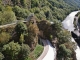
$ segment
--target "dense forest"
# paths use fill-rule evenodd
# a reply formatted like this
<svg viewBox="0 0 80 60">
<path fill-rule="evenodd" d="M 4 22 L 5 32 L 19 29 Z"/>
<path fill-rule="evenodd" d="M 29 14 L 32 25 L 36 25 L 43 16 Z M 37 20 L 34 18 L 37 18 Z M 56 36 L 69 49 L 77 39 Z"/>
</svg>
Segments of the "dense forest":
<svg viewBox="0 0 80 60">
<path fill-rule="evenodd" d="M 43 44 L 40 40 L 40 38 L 45 39 L 49 39 L 53 46 L 54 44 L 55 39 L 57 40 L 56 45 L 57 52 L 56 59 L 59 60 L 63 60 L 61 59 L 68 60 L 76 60 L 75 52 L 73 48 L 76 48 L 76 44 L 70 41 L 71 37 L 70 33 L 64 29 L 63 30 L 62 25 L 61 23 L 70 12 L 73 11 L 78 10 L 79 6 L 78 5 L 80 1 L 79 0 L 72 2 L 72 0 L 69 1 L 65 0 L 0 0 L 0 24 L 1 26 L 7 24 L 9 24 L 17 22 L 16 24 L 13 24 L 9 26 L 4 27 L 0 27 L 0 60 L 35 60 L 39 57 L 43 50 Z M 72 3 L 77 3 L 74 5 L 70 3 Z M 53 24 L 49 23 L 51 22 L 55 23 Z M 23 22 L 23 21 L 27 21 L 28 22 Z"/>
<path fill-rule="evenodd" d="M 65 1 L 61 0 L 0 0 L 0 18 L 1 16 L 0 21 L 0 25 L 10 23 L 16 20 L 23 20 L 27 18 L 30 13 L 34 13 L 38 18 L 38 19 L 43 20 L 43 19 L 52 21 L 53 19 L 57 19 L 61 21 L 65 19 L 63 18 L 67 17 L 65 16 L 68 15 L 71 11 L 79 9 L 66 3 Z"/>
</svg>

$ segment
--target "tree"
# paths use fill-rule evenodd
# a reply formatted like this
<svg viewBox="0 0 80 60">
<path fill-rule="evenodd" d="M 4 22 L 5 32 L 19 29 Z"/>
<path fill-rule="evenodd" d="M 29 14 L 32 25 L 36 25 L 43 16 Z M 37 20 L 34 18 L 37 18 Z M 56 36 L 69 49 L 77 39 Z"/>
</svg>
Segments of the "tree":
<svg viewBox="0 0 80 60">
<path fill-rule="evenodd" d="M 23 22 L 20 22 L 16 25 L 15 30 L 19 35 L 20 35 L 26 32 L 27 31 L 27 27 L 26 26 Z"/>
<path fill-rule="evenodd" d="M 21 49 L 18 55 L 18 60 L 26 60 L 27 59 L 30 52 L 30 49 L 28 45 L 24 44 L 22 44 Z"/>
<path fill-rule="evenodd" d="M 4 10 L 4 6 L 0 4 L 0 11 L 3 11 Z"/>
<path fill-rule="evenodd" d="M 13 8 L 14 13 L 15 11 L 15 15 L 16 15 L 18 20 L 20 20 L 20 18 L 25 18 L 29 15 L 26 14 L 30 11 L 25 11 L 27 10 L 19 7 L 20 6 L 16 6 L 14 7 Z"/>
<path fill-rule="evenodd" d="M 4 12 L 3 10 L 3 13 L 0 13 L 1 14 L 0 23 L 1 24 L 5 24 L 14 22 L 16 19 L 15 13 L 12 11 L 11 7 L 6 7 Z"/>
<path fill-rule="evenodd" d="M 11 36 L 7 33 L 6 32 L 2 32 L 0 35 L 0 44 L 4 44 L 8 42 Z"/>
<path fill-rule="evenodd" d="M 31 1 L 31 8 L 38 7 L 39 5 L 39 0 L 34 0 L 36 1 L 32 0 Z"/>
<path fill-rule="evenodd" d="M 59 60 L 63 60 L 61 59 L 65 60 L 66 60 L 66 59 L 71 57 L 72 52 L 69 48 L 68 50 L 64 44 L 63 44 L 59 45 L 59 47 L 60 52 L 58 52 L 58 54 Z"/>
<path fill-rule="evenodd" d="M 9 23 L 15 21 L 16 19 L 15 15 L 13 11 L 6 11 L 3 13 L 2 20 L 3 20 L 7 21 L 4 23 Z"/>
<path fill-rule="evenodd" d="M 24 40 L 24 35 L 22 34 L 21 33 L 20 38 L 19 40 L 21 41 L 19 42 L 23 44 Z"/>
<path fill-rule="evenodd" d="M 20 0 L 11 0 L 13 3 L 13 5 L 19 5 L 20 4 Z"/>
<path fill-rule="evenodd" d="M 0 60 L 3 60 L 4 56 L 0 51 Z"/>
<path fill-rule="evenodd" d="M 17 43 L 14 43 L 13 41 L 8 44 L 4 45 L 2 51 L 5 57 L 4 60 L 14 60 L 18 59 L 17 56 L 20 50 L 21 46 Z"/>
<path fill-rule="evenodd" d="M 25 36 L 25 42 L 31 47 L 32 51 L 38 42 L 38 36 L 39 30 L 36 24 L 32 24 L 31 21 L 28 27 L 28 34 L 29 35 Z"/>
<path fill-rule="evenodd" d="M 59 43 L 60 44 L 67 43 L 65 42 L 70 42 L 71 36 L 69 32 L 65 30 L 63 30 L 58 33 L 57 34 L 58 39 Z"/>
<path fill-rule="evenodd" d="M 61 22 L 57 21 L 59 20 L 54 19 L 53 22 L 53 24 L 51 26 L 53 30 L 57 33 L 58 33 L 62 30 L 62 26 Z"/>
<path fill-rule="evenodd" d="M 74 51 L 73 47 L 74 48 L 75 48 L 75 44 L 71 42 L 71 37 L 70 32 L 67 31 L 63 29 L 64 30 L 62 30 L 58 33 L 57 34 L 58 42 L 57 46 L 58 44 L 57 48 L 58 46 L 57 56 L 58 60 L 63 60 L 61 59 L 66 60 L 76 59 L 75 58 L 74 56 L 73 58 L 73 54 L 75 54 Z"/>
<path fill-rule="evenodd" d="M 25 7 L 26 7 L 27 3 L 26 5 L 27 1 L 25 0 L 20 0 L 22 6 Z"/>
</svg>

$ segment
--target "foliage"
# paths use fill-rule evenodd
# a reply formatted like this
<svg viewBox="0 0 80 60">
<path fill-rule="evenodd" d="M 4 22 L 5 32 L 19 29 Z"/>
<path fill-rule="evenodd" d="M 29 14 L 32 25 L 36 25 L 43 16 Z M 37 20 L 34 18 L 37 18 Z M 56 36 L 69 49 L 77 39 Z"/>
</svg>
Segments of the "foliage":
<svg viewBox="0 0 80 60">
<path fill-rule="evenodd" d="M 38 36 L 39 30 L 36 24 L 32 24 L 30 21 L 28 28 L 28 35 L 24 38 L 26 38 L 25 41 L 32 49 L 31 49 L 32 51 L 38 42 Z"/>
<path fill-rule="evenodd" d="M 26 60 L 27 59 L 30 52 L 30 49 L 28 45 L 24 44 L 22 44 L 21 49 L 18 56 L 18 60 Z"/>
<path fill-rule="evenodd" d="M 19 52 L 21 47 L 18 43 L 10 42 L 10 43 L 3 46 L 3 53 L 5 57 L 4 59 L 7 60 L 5 59 L 10 60 L 16 60 L 17 58 L 17 56 Z"/>
<path fill-rule="evenodd" d="M 23 43 L 24 41 L 24 36 L 25 35 L 21 34 L 20 37 L 19 41 L 20 39 L 20 43 Z"/>
<path fill-rule="evenodd" d="M 16 17 L 14 13 L 11 9 L 11 7 L 8 7 L 4 10 L 6 11 L 1 12 L 0 15 L 1 16 L 0 21 L 0 25 L 10 23 L 14 22 L 16 19 Z"/>
<path fill-rule="evenodd" d="M 4 44 L 8 42 L 10 38 L 10 37 L 9 33 L 3 32 L 0 34 L 0 44 Z"/>
<path fill-rule="evenodd" d="M 40 56 L 43 51 L 44 47 L 41 45 L 37 44 L 34 50 L 29 54 L 28 59 L 25 60 L 35 60 Z"/>
<path fill-rule="evenodd" d="M 64 44 L 62 44 L 60 45 L 59 46 L 60 53 L 59 51 L 58 54 L 59 60 L 65 59 L 64 60 L 70 57 L 72 53 L 72 52 L 69 48 L 68 50 Z"/>
<path fill-rule="evenodd" d="M 31 0 L 31 8 L 38 7 L 39 3 L 39 1 L 37 0 L 33 1 L 35 0 Z"/>
<path fill-rule="evenodd" d="M 0 60 L 3 60 L 4 56 L 0 51 Z"/>
<path fill-rule="evenodd" d="M 62 29 L 62 25 L 60 21 L 54 20 L 53 19 L 53 24 L 51 25 L 53 30 L 57 31 L 55 32 L 57 33 L 61 31 Z"/>
<path fill-rule="evenodd" d="M 20 0 L 22 6 L 26 7 L 27 3 L 26 5 L 27 0 Z"/>
<path fill-rule="evenodd" d="M 19 35 L 25 33 L 25 32 L 27 29 L 26 25 L 22 22 L 18 22 L 18 23 L 15 28 L 15 30 Z"/>
<path fill-rule="evenodd" d="M 66 42 L 70 41 L 71 37 L 70 33 L 67 31 L 65 30 L 60 31 L 58 34 L 57 32 L 58 35 L 59 43 L 62 44 Z"/>
<path fill-rule="evenodd" d="M 38 25 L 40 31 L 43 31 L 39 33 L 41 33 L 41 35 L 40 36 L 44 38 L 50 39 L 50 36 L 52 33 L 51 25 L 49 21 L 43 20 L 39 22 Z"/>
<path fill-rule="evenodd" d="M 64 19 L 67 15 L 68 14 L 72 11 L 76 9 L 76 6 L 70 5 L 72 4 L 68 5 L 69 2 L 68 3 L 64 3 L 66 2 L 62 0 L 49 0 L 51 1 L 47 0 L 4 0 L 6 1 L 3 0 L 1 2 L 0 0 L 1 5 L 0 3 L 0 11 L 3 12 L 5 11 L 6 7 L 4 7 L 9 5 L 9 7 L 11 7 L 13 12 L 15 13 L 17 20 L 22 20 L 26 18 L 27 18 L 27 16 L 31 13 L 29 12 L 34 13 L 35 13 L 35 14 L 38 18 L 39 19 L 46 19 L 52 21 L 54 20 L 52 19 L 56 19 L 61 21 L 65 20 Z M 6 24 L 6 22 L 5 21 L 9 19 L 3 19 L 6 17 L 2 17 L 4 18 L 0 19 L 0 24 Z M 9 14 L 12 13 L 11 11 Z M 72 1 L 73 0 L 70 1 L 71 3 Z M 2 12 L 1 16 L 3 14 Z M 8 16 L 9 15 L 5 16 L 8 17 Z M 14 17 L 15 16 L 11 17 L 14 18 Z M 12 22 L 11 19 L 10 21 Z M 11 16 L 10 14 L 9 16 Z M 9 22 L 8 20 L 7 22 Z M 2 5 L 3 4 L 5 5 Z"/>
<path fill-rule="evenodd" d="M 39 30 L 37 26 L 38 25 L 32 24 L 30 24 L 28 28 L 28 33 L 29 31 L 30 35 L 36 36 L 37 33 L 38 35 Z"/>
<path fill-rule="evenodd" d="M 13 5 L 18 5 L 20 2 L 20 0 L 11 0 L 13 3 Z"/>
<path fill-rule="evenodd" d="M 20 8 L 19 6 L 15 6 L 14 8 L 13 6 L 13 12 L 14 10 L 16 17 L 17 15 L 17 19 L 22 18 L 27 18 L 27 17 L 29 13 L 30 12 L 26 9 Z"/>
<path fill-rule="evenodd" d="M 37 45 L 33 52 L 34 52 L 35 59 L 36 58 L 38 58 L 41 54 L 43 50 L 43 46 L 39 45 Z"/>
<path fill-rule="evenodd" d="M 3 11 L 4 10 L 4 6 L 0 4 L 0 11 Z"/>
<path fill-rule="evenodd" d="M 16 25 L 15 30 L 18 33 L 16 34 L 15 32 L 16 39 L 17 38 L 18 38 L 17 34 L 20 34 L 19 35 L 19 39 L 16 41 L 18 41 L 23 44 L 21 46 L 17 43 L 11 42 L 8 44 L 4 45 L 2 49 L 3 49 L 3 51 L 1 55 L 2 55 L 3 54 L 5 58 L 3 59 L 6 60 L 28 60 L 26 59 L 31 60 L 30 59 L 34 60 L 32 55 L 28 56 L 29 54 L 29 47 L 23 43 L 27 43 L 30 47 L 31 48 L 30 50 L 32 49 L 33 50 L 38 42 L 38 36 L 39 30 L 42 31 L 43 37 L 47 38 L 48 39 L 53 39 L 50 41 L 54 40 L 54 37 L 57 37 L 58 41 L 58 56 L 57 54 L 58 60 L 61 58 L 61 59 L 62 60 L 62 58 L 65 59 L 71 59 L 72 57 L 74 44 L 70 42 L 70 37 L 71 37 L 69 33 L 69 32 L 66 31 L 62 29 L 62 26 L 60 21 L 63 21 L 66 16 L 72 11 L 76 10 L 78 7 L 76 3 L 76 6 L 72 6 L 74 5 L 70 2 L 74 2 L 71 0 L 70 1 L 69 3 L 68 0 L 0 0 L 0 25 L 14 22 L 16 19 L 17 17 L 17 20 L 22 20 L 27 18 L 27 17 L 30 13 L 34 13 L 37 18 L 42 21 L 39 22 L 40 25 L 32 23 L 33 22 L 29 22 L 29 26 L 28 24 L 26 28 L 26 25 L 24 23 L 20 22 Z M 2 32 L 0 35 L 0 42 L 4 44 L 7 43 L 8 43 L 10 36 L 8 33 Z M 38 46 L 37 46 L 33 53 L 33 54 L 35 57 L 36 58 L 40 55 L 43 49 L 42 47 Z M 9 28 L 3 28 L 4 31 L 9 31 Z M 51 21 L 55 23 L 54 24 L 50 24 L 48 21 Z M 77 3 L 80 1 L 76 0 L 75 4 L 77 1 Z M 31 19 L 34 20 L 36 19 Z M 1 57 L 3 56 L 0 56 L 0 58 Z M 43 21 L 44 19 L 45 21 Z M 49 20 L 47 21 L 45 20 Z M 23 58 L 20 58 L 21 57 Z M 28 58 L 29 56 L 29 59 Z"/>
<path fill-rule="evenodd" d="M 0 28 L 0 33 L 3 32 L 12 33 L 12 32 L 14 29 L 15 25 L 11 25 L 9 26 Z"/>
<path fill-rule="evenodd" d="M 62 59 L 66 60 L 70 60 L 75 58 L 77 58 L 72 56 L 72 54 L 76 54 L 73 52 L 75 48 L 75 44 L 74 43 L 69 40 L 71 40 L 71 36 L 69 32 L 63 29 L 63 30 L 58 33 L 57 35 L 58 41 L 58 45 L 57 58 L 58 60 L 62 60 Z M 74 48 L 74 49 L 73 50 L 73 48 Z"/>
</svg>

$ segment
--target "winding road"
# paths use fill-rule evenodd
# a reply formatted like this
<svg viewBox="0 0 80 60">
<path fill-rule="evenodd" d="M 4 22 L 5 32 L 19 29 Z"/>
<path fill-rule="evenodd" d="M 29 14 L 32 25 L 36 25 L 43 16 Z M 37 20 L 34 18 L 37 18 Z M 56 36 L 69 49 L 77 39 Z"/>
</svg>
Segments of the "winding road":
<svg viewBox="0 0 80 60">
<path fill-rule="evenodd" d="M 72 12 L 64 19 L 62 23 L 63 27 L 69 31 L 74 31 L 75 28 L 73 23 L 74 21 L 75 15 L 80 11 L 76 11 Z"/>
<path fill-rule="evenodd" d="M 53 47 L 49 41 L 50 40 L 42 40 L 43 44 L 44 44 L 44 48 L 43 52 L 39 58 L 36 60 L 54 60 L 56 57 L 56 48 Z"/>
<path fill-rule="evenodd" d="M 51 43 L 47 40 L 44 40 L 43 42 L 44 46 L 44 50 L 42 54 L 41 55 L 37 60 L 54 60 L 56 55 L 56 50 L 52 45 L 51 47 Z M 75 12 L 71 12 L 65 19 L 66 20 L 63 20 L 62 24 L 64 29 L 66 29 L 71 32 L 72 30 L 73 32 L 75 28 L 73 23 L 74 21 L 75 15 L 80 11 L 73 11 Z M 77 60 L 80 60 L 80 49 L 78 45 L 77 44 L 77 49 L 75 50 L 76 54 L 76 56 Z M 72 38 L 71 37 L 71 41 L 76 43 L 74 39 Z"/>
<path fill-rule="evenodd" d="M 79 12 L 80 12 L 80 11 L 73 11 L 75 12 L 71 12 L 62 23 L 63 27 L 66 29 L 71 32 L 72 31 L 79 35 L 79 34 L 78 30 L 77 32 L 73 30 L 75 29 L 73 22 L 74 22 L 75 15 Z M 76 56 L 77 60 L 80 60 L 80 49 L 78 45 L 77 44 L 77 49 L 75 50 L 76 54 Z M 74 39 L 72 38 L 71 37 L 71 41 L 76 43 Z"/>
<path fill-rule="evenodd" d="M 8 24 L 2 25 L 0 25 L 0 28 L 9 26 L 17 24 L 19 21 L 17 20 L 16 22 Z M 26 21 L 21 21 L 24 22 L 28 22 Z"/>
<path fill-rule="evenodd" d="M 39 58 L 36 60 L 54 60 L 56 56 L 56 48 L 53 47 L 49 41 L 50 40 L 42 40 L 43 44 L 44 44 L 44 48 L 43 52 Z M 73 24 L 75 16 L 79 11 L 73 11 L 75 12 L 71 12 L 65 19 L 62 23 L 63 27 L 64 28 L 71 32 L 72 31 L 74 31 L 75 27 L 74 29 L 74 24 Z M 75 50 L 76 54 L 77 60 L 80 60 L 80 49 L 78 45 L 77 44 L 77 49 Z M 13 23 L 4 25 L 1 25 L 0 28 L 5 27 L 16 24 L 18 22 Z M 72 37 L 71 41 L 76 43 L 74 39 Z M 24 21 L 23 20 L 23 22 L 24 22 Z"/>
<path fill-rule="evenodd" d="M 41 55 L 37 60 L 54 60 L 56 56 L 56 48 L 53 47 L 49 41 L 50 40 L 43 40 L 42 38 L 42 41 L 44 45 L 44 50 L 42 54 Z M 0 28 L 6 27 L 17 24 L 17 22 L 18 22 L 20 21 L 16 21 L 16 22 L 8 24 L 2 25 L 0 25 Z M 28 22 L 26 21 L 21 21 L 24 22 Z"/>
</svg>

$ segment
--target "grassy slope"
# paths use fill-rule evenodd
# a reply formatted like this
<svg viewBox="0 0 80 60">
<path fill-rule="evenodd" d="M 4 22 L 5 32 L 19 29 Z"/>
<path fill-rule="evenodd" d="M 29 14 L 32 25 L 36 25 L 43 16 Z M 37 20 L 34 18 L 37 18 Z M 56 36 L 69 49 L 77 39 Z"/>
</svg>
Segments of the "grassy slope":
<svg viewBox="0 0 80 60">
<path fill-rule="evenodd" d="M 30 54 L 30 55 L 27 60 L 34 60 L 38 58 L 41 54 L 43 51 L 44 47 L 43 46 L 38 44 L 35 48 Z"/>
</svg>

